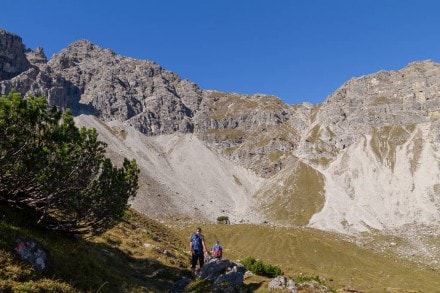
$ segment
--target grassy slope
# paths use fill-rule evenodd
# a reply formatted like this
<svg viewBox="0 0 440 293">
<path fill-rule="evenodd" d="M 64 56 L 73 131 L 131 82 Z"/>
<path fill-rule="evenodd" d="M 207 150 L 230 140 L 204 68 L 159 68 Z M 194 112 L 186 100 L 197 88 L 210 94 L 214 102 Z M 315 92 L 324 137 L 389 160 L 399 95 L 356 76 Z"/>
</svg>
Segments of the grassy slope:
<svg viewBox="0 0 440 293">
<path fill-rule="evenodd" d="M 269 220 L 288 225 L 306 226 L 313 215 L 321 210 L 324 204 L 324 179 L 322 175 L 314 169 L 307 165 L 298 161 L 290 165 L 273 177 L 274 181 L 269 181 L 269 183 L 259 190 L 255 197 L 263 204 L 261 208 Z"/>
<path fill-rule="evenodd" d="M 86 240 L 68 238 L 45 231 L 32 226 L 23 215 L 7 213 L 0 219 L 0 292 L 11 290 L 19 291 L 40 292 L 48 291 L 53 292 L 85 291 L 92 292 L 165 292 L 180 276 L 189 274 L 188 238 L 194 227 L 170 228 L 131 211 L 124 221 L 101 236 Z M 250 256 L 260 259 L 269 264 L 280 266 L 288 276 L 295 278 L 319 275 L 330 288 L 353 288 L 367 292 L 436 292 L 440 286 L 439 272 L 395 257 L 379 255 L 348 242 L 336 235 L 310 229 L 278 228 L 250 225 L 210 225 L 202 225 L 208 247 L 218 238 L 224 247 L 225 257 L 234 260 Z M 48 274 L 42 276 L 16 257 L 12 250 L 17 236 L 29 236 L 41 243 L 50 253 L 51 264 Z M 250 291 L 266 292 L 267 279 L 253 276 L 247 281 Z M 172 256 L 157 251 L 156 246 L 167 250 Z M 401 288 L 414 291 L 397 290 L 391 291 L 386 288 Z"/>
<path fill-rule="evenodd" d="M 386 256 L 374 253 L 345 240 L 340 236 L 312 229 L 276 228 L 266 226 L 244 225 L 204 225 L 203 229 L 208 247 L 218 238 L 225 249 L 225 258 L 239 259 L 249 256 L 261 259 L 266 263 L 280 266 L 287 275 L 294 278 L 303 275 L 313 276 L 318 275 L 332 288 L 353 288 L 367 292 L 385 292 L 391 288 L 402 288 L 393 292 L 412 292 L 404 290 L 417 290 L 414 292 L 436 292 L 440 286 L 439 271 L 388 255 Z M 189 227 L 180 230 L 183 239 L 187 238 L 193 227 Z"/>
<path fill-rule="evenodd" d="M 69 292 L 73 291 L 102 292 L 163 292 L 183 275 L 190 275 L 186 268 L 188 263 L 188 255 L 181 250 L 182 244 L 166 227 L 130 211 L 127 215 L 126 220 L 99 237 L 91 238 L 87 240 L 68 237 L 47 232 L 31 225 L 24 216 L 17 213 L 6 213 L 0 221 L 0 292 L 17 291 L 42 292 Z M 16 237 L 30 237 L 40 243 L 50 254 L 50 269 L 44 277 L 19 259 L 13 252 Z M 161 247 L 173 255 L 167 257 L 163 252 L 159 252 L 155 247 Z"/>
</svg>

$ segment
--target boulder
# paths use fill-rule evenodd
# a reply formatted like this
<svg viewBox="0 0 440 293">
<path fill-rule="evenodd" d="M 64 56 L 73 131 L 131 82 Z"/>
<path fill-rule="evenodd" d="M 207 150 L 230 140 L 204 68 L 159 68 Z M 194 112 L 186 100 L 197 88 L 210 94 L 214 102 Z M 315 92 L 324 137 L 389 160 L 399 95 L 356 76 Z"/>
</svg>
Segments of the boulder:
<svg viewBox="0 0 440 293">
<path fill-rule="evenodd" d="M 285 290 L 288 292 L 296 293 L 297 292 L 297 288 L 295 282 L 291 279 L 290 279 L 285 276 L 279 276 L 271 280 L 268 286 L 269 290 Z"/>
<path fill-rule="evenodd" d="M 223 292 L 235 292 L 242 287 L 246 270 L 243 265 L 235 263 L 227 259 L 219 259 L 213 258 L 208 263 L 203 266 L 200 272 L 199 278 L 204 279 L 210 280 L 213 284 L 216 291 Z"/>
<path fill-rule="evenodd" d="M 36 269 L 40 272 L 46 272 L 48 265 L 48 255 L 40 244 L 38 244 L 35 240 L 29 239 L 23 239 L 17 238 L 16 243 L 15 252 L 19 255 L 22 260 L 26 261 L 32 265 Z"/>
</svg>

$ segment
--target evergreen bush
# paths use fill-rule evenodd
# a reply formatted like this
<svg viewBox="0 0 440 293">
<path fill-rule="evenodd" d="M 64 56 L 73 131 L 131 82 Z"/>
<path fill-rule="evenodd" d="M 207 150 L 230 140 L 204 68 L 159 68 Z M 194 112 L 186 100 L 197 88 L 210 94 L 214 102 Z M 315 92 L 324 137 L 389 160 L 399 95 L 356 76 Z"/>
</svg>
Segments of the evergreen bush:
<svg viewBox="0 0 440 293">
<path fill-rule="evenodd" d="M 282 270 L 277 266 L 269 265 L 271 264 L 266 264 L 260 260 L 255 260 L 257 259 L 250 257 L 244 258 L 241 262 L 246 269 L 257 275 L 273 278 L 279 276 L 283 274 Z"/>
<path fill-rule="evenodd" d="M 55 108 L 49 108 L 45 97 L 29 97 L 24 100 L 18 92 L 12 91 L 8 95 L 0 96 L 0 204 L 17 208 L 28 209 L 37 222 L 44 224 L 48 228 L 77 234 L 98 233 L 112 226 L 121 219 L 127 207 L 128 199 L 135 196 L 138 185 L 138 171 L 136 162 L 125 159 L 121 168 L 115 167 L 105 155 L 106 144 L 97 140 L 96 130 L 75 127 L 73 117 L 68 109 L 63 113 Z"/>
</svg>

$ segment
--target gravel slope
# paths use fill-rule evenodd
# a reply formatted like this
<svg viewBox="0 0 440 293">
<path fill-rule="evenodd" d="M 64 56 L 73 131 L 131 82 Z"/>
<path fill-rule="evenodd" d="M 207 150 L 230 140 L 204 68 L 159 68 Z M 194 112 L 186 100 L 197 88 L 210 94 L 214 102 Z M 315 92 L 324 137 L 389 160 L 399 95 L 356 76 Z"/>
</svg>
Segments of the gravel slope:
<svg viewBox="0 0 440 293">
<path fill-rule="evenodd" d="M 220 216 L 228 216 L 231 222 L 246 222 L 257 223 L 262 221 L 261 216 L 249 209 L 253 205 L 252 196 L 265 180 L 252 172 L 231 162 L 207 147 L 193 134 L 176 134 L 147 137 L 134 129 L 119 122 L 113 121 L 107 124 L 92 116 L 81 115 L 75 118 L 77 125 L 97 129 L 100 139 L 108 144 L 107 150 L 110 157 L 117 162 L 121 162 L 123 157 L 136 160 L 141 170 L 138 195 L 132 203 L 133 207 L 150 216 L 158 218 L 168 215 L 177 216 L 201 217 L 213 221 Z"/>
</svg>

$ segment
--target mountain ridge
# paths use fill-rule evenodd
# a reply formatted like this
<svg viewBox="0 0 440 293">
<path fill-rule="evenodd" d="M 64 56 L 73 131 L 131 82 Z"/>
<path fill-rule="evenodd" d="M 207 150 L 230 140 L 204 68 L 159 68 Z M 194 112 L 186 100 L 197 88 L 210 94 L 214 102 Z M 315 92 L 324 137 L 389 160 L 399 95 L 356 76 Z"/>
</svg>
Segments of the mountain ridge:
<svg viewBox="0 0 440 293">
<path fill-rule="evenodd" d="M 401 70 L 379 72 L 349 80 L 320 104 L 287 105 L 276 97 L 261 94 L 247 95 L 205 90 L 150 61 L 125 57 L 81 39 L 62 50 L 45 63 L 38 59 L 28 60 L 30 67 L 15 65 L 17 75 L 0 79 L 0 92 L 4 94 L 14 87 L 24 95 L 45 95 L 52 105 L 71 108 L 83 126 L 97 126 L 90 115 L 99 118 L 100 137 L 105 137 L 114 160 L 124 156 L 146 159 L 157 164 L 141 172 L 144 182 L 134 205 L 146 214 L 162 214 L 207 218 L 212 222 L 220 215 L 227 215 L 236 222 L 269 222 L 275 225 L 307 226 L 350 234 L 379 230 L 398 230 L 408 225 L 430 226 L 435 232 L 440 230 L 439 146 L 440 142 L 440 65 L 428 60 L 410 63 Z M 19 37 L 14 46 L 1 42 L 0 52 L 14 51 L 18 57 L 27 55 Z M 187 155 L 180 158 L 167 146 L 174 143 Z M 220 170 L 226 166 L 235 172 L 216 173 L 207 177 L 210 169 Z M 130 140 L 134 133 L 142 133 L 144 142 Z M 216 206 L 210 202 L 218 197 L 224 206 Z M 202 152 L 208 160 L 198 165 Z M 196 142 L 200 152 L 190 154 Z M 157 175 L 166 170 L 175 176 Z M 150 150 L 148 154 L 142 153 L 143 147 Z M 11 38 L 4 32 L 0 37 Z M 183 200 L 193 204 L 182 205 Z"/>
</svg>

